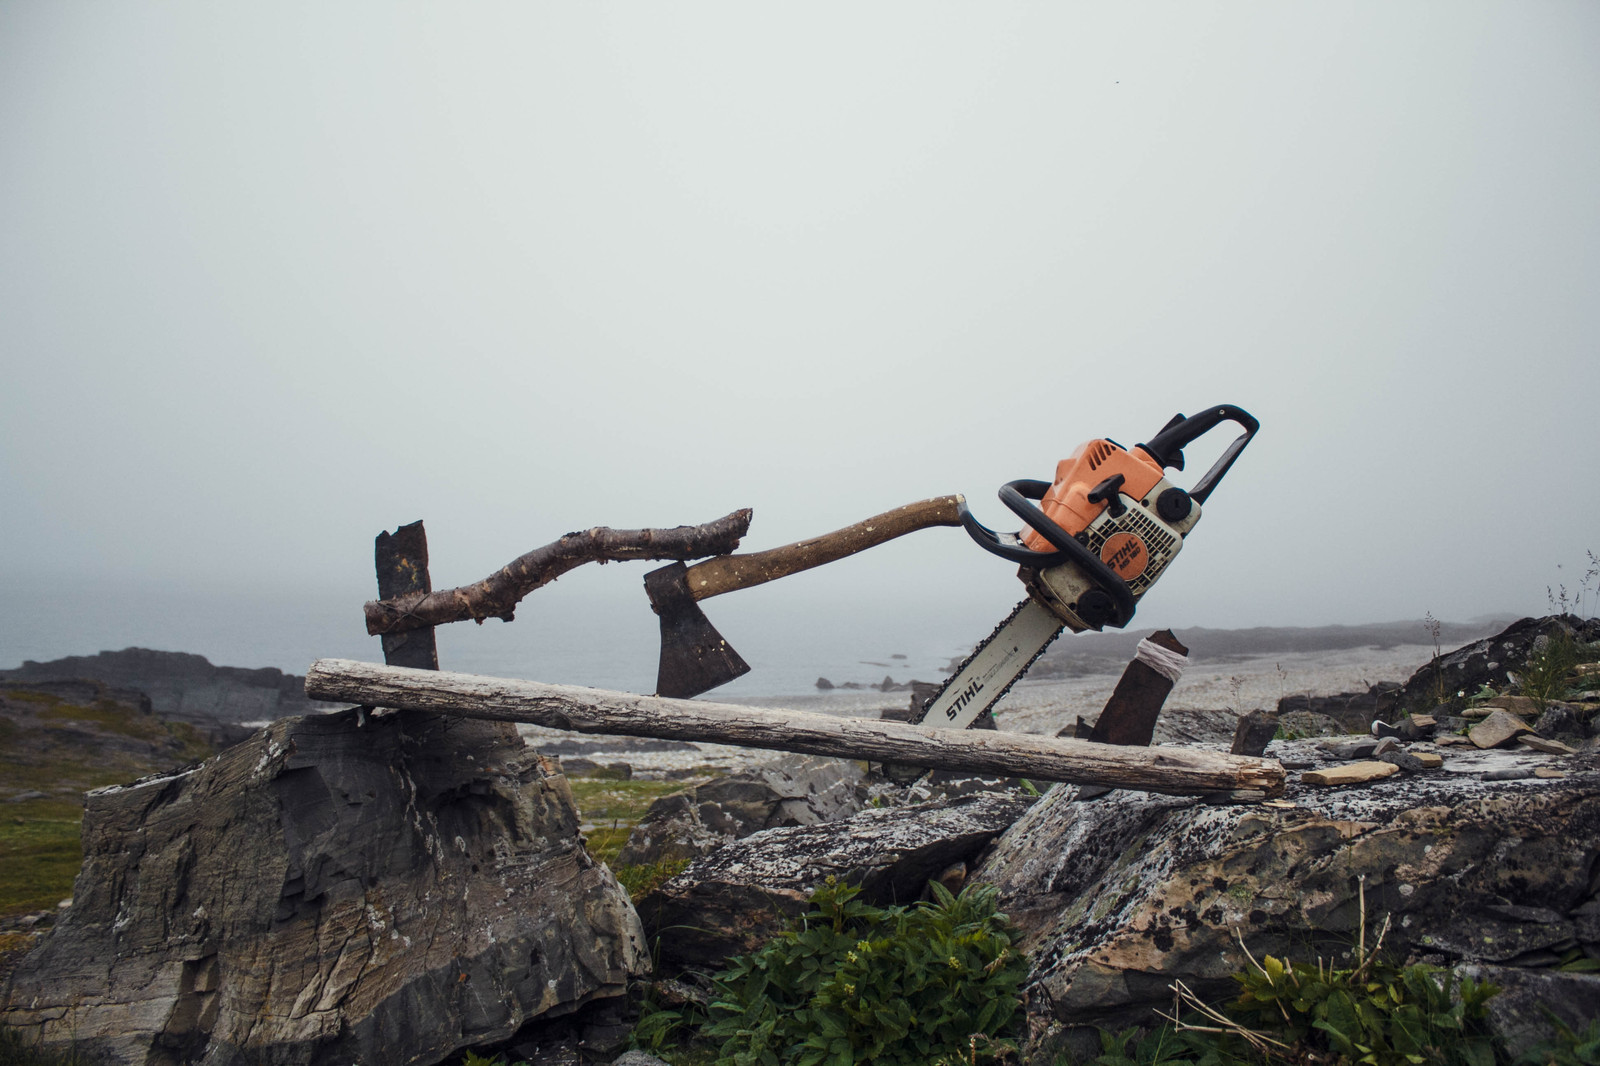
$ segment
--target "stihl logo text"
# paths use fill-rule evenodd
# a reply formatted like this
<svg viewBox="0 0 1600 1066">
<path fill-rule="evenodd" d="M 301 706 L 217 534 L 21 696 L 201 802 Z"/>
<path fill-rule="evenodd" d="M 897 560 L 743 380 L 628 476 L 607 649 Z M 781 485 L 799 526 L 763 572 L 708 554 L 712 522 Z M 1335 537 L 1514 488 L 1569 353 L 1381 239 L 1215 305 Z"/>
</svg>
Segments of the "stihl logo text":
<svg viewBox="0 0 1600 1066">
<path fill-rule="evenodd" d="M 978 694 L 983 691 L 984 685 L 980 682 L 974 681 L 954 700 L 947 712 L 947 717 L 953 720 L 963 708 L 975 699 Z"/>
<path fill-rule="evenodd" d="M 1108 538 L 1101 551 L 1101 559 L 1107 566 L 1126 580 L 1131 580 L 1144 572 L 1149 560 L 1145 543 L 1137 536 L 1129 532 L 1120 532 Z"/>
</svg>

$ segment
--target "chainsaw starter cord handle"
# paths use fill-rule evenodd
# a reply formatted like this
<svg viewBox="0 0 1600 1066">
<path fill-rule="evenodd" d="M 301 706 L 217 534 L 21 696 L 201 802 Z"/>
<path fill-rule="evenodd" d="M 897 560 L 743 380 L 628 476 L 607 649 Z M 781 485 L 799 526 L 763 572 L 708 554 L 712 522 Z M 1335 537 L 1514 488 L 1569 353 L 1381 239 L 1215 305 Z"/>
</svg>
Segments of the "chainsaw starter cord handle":
<svg viewBox="0 0 1600 1066">
<path fill-rule="evenodd" d="M 1243 427 L 1245 432 L 1231 443 L 1211 468 L 1188 493 L 1193 499 L 1203 504 L 1259 429 L 1259 422 L 1247 412 L 1235 406 L 1223 404 L 1212 407 L 1187 418 L 1177 414 L 1151 441 L 1136 445 L 1163 466 L 1181 470 L 1184 466 L 1183 448 L 1224 421 L 1231 421 Z"/>
</svg>

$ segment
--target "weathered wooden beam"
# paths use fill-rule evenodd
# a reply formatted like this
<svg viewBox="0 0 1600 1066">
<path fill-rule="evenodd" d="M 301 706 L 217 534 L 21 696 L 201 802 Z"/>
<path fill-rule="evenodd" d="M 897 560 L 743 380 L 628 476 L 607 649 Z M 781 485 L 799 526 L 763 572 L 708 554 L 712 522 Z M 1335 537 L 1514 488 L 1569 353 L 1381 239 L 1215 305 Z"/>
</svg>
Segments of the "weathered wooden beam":
<svg viewBox="0 0 1600 1066">
<path fill-rule="evenodd" d="M 311 665 L 305 687 L 312 698 L 533 724 L 575 732 L 708 742 L 884 762 L 1177 794 L 1198 794 L 1245 789 L 1282 792 L 1285 771 L 1277 761 L 1190 749 L 1122 747 L 1077 740 L 982 730 L 949 730 L 878 719 L 844 718 L 810 712 L 768 710 L 466 674 L 413 670 L 330 658 Z"/>
<path fill-rule="evenodd" d="M 420 521 L 397 527 L 393 534 L 382 532 L 375 537 L 375 566 L 380 599 L 426 597 L 431 591 L 427 546 L 424 523 Z M 382 649 L 388 665 L 433 670 L 438 670 L 436 637 L 432 627 L 416 627 L 403 631 L 382 633 Z"/>
<path fill-rule="evenodd" d="M 629 560 L 684 560 L 732 553 L 748 529 L 752 511 L 743 508 L 710 523 L 666 529 L 615 530 L 604 526 L 571 533 L 521 556 L 475 584 L 433 592 L 414 592 L 366 602 L 364 609 L 368 634 L 375 635 L 396 633 L 470 619 L 480 622 L 492 616 L 509 622 L 520 599 L 582 563 Z"/>
<path fill-rule="evenodd" d="M 1154 730 L 1165 700 L 1175 686 L 1176 678 L 1158 671 L 1139 656 L 1128 663 L 1111 697 L 1103 709 L 1087 739 L 1096 742 L 1123 745 L 1149 746 L 1152 741 Z M 1147 641 L 1180 657 L 1187 656 L 1189 649 L 1181 643 L 1169 629 L 1153 632 Z"/>
</svg>

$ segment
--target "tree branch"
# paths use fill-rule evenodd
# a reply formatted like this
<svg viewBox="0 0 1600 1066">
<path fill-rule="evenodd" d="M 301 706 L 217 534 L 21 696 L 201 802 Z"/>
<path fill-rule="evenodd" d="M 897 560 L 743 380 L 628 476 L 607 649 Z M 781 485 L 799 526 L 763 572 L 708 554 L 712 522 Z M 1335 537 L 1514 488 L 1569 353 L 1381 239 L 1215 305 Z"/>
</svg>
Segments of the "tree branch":
<svg viewBox="0 0 1600 1066">
<path fill-rule="evenodd" d="M 375 635 L 395 633 L 469 619 L 480 622 L 493 616 L 510 622 L 516 606 L 523 597 L 585 562 L 619 560 L 684 560 L 731 553 L 747 531 L 753 513 L 747 507 L 707 524 L 666 529 L 618 530 L 602 527 L 569 533 L 554 542 L 528 552 L 481 581 L 461 587 L 366 602 L 364 609 L 368 634 Z"/>
</svg>

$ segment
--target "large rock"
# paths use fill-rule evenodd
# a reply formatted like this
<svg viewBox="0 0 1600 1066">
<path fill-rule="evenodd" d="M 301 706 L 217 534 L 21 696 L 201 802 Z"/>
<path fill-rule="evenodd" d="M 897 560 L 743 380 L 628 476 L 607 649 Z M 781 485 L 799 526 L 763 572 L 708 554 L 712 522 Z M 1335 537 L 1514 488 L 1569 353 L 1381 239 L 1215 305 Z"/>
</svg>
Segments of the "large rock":
<svg viewBox="0 0 1600 1066">
<path fill-rule="evenodd" d="M 1172 981 L 1182 979 L 1203 995 L 1226 996 L 1235 991 L 1230 975 L 1246 966 L 1239 936 L 1254 954 L 1346 960 L 1359 923 L 1358 886 L 1364 882 L 1371 944 L 1385 916 L 1392 921 L 1384 946 L 1403 958 L 1525 966 L 1547 965 L 1575 946 L 1600 956 L 1600 930 L 1591 919 L 1600 854 L 1600 758 L 1578 755 L 1561 760 L 1566 779 L 1486 783 L 1479 773 L 1507 764 L 1549 765 L 1546 755 L 1452 750 L 1442 770 L 1393 777 L 1352 789 L 1315 789 L 1290 781 L 1284 806 L 1208 806 L 1190 799 L 1123 792 L 1080 803 L 1075 788 L 1059 786 L 1007 831 L 974 876 L 999 886 L 1002 908 L 1022 927 L 1033 964 L 1028 989 L 1032 1049 L 1045 1057 L 1091 1025 L 1148 1024 L 1154 1007 L 1170 1008 Z M 1329 756 L 1308 742 L 1274 744 L 1268 754 L 1322 764 Z"/>
<path fill-rule="evenodd" d="M 1536 640 L 1563 632 L 1582 642 L 1600 641 L 1600 619 L 1580 620 L 1572 616 L 1548 616 L 1541 618 L 1523 618 L 1497 634 L 1460 647 L 1418 670 L 1406 683 L 1397 697 L 1396 705 L 1404 711 L 1427 711 L 1441 704 L 1458 709 L 1484 685 L 1502 690 L 1510 683 L 1509 674 L 1519 671 L 1533 650 Z"/>
<path fill-rule="evenodd" d="M 929 879 L 957 863 L 970 862 L 1027 808 L 1030 797 L 997 793 L 980 793 L 923 804 L 867 809 L 845 819 L 818 824 L 766 830 L 719 848 L 648 894 L 638 906 L 663 971 L 716 968 L 729 956 L 752 951 L 805 909 L 810 894 L 830 876 L 862 887 L 865 901 L 884 904 L 918 899 Z"/>
<path fill-rule="evenodd" d="M 729 842 L 765 829 L 814 824 L 847 816 L 861 809 L 870 796 L 868 775 L 860 762 L 815 756 L 785 755 L 743 772 L 716 779 L 691 789 L 655 800 L 631 833 L 617 860 L 621 866 L 700 857 Z"/>
<path fill-rule="evenodd" d="M 84 861 L 71 907 L 7 985 L 0 1020 L 55 1048 L 70 1045 L 114 1063 L 294 1064 L 298 1066 L 356 1062 L 435 1063 L 462 1047 L 508 1039 L 529 1021 L 548 1019 L 621 996 L 629 977 L 649 970 L 638 918 L 610 873 L 583 850 L 566 780 L 505 726 L 403 714 L 372 718 L 353 711 L 282 720 L 197 767 L 89 794 L 83 830 Z"/>
<path fill-rule="evenodd" d="M 1390 720 L 1394 714 L 1402 686 L 1393 682 L 1381 682 L 1372 686 L 1364 693 L 1344 693 L 1328 696 L 1291 695 L 1279 699 L 1278 709 L 1279 715 L 1300 712 L 1323 715 L 1333 719 L 1346 733 L 1366 733 L 1374 720 Z"/>
</svg>

